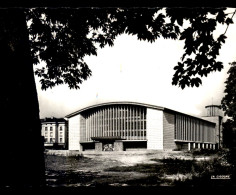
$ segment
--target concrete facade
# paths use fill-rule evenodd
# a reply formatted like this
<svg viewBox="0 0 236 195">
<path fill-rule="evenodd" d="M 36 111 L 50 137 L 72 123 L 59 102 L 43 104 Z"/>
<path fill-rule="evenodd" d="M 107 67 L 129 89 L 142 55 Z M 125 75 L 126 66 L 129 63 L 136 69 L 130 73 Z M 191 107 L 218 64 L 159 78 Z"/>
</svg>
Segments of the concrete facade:
<svg viewBox="0 0 236 195">
<path fill-rule="evenodd" d="M 147 108 L 147 149 L 162 150 L 163 148 L 163 111 L 149 108 Z"/>
<path fill-rule="evenodd" d="M 204 116 L 206 117 L 201 117 L 208 120 L 216 124 L 216 129 L 215 134 L 214 138 L 215 136 L 215 141 L 218 148 L 222 147 L 222 140 L 223 142 L 222 137 L 223 137 L 222 134 L 223 127 L 222 126 L 222 117 L 220 116 Z"/>
<path fill-rule="evenodd" d="M 223 129 L 222 125 L 223 119 L 223 114 L 219 105 L 209 105 L 205 107 L 207 112 L 206 116 L 202 117 L 202 118 L 210 121 L 216 124 L 216 129 L 214 137 L 215 137 L 216 146 L 217 148 L 221 148 L 222 147 L 223 139 Z"/>
<path fill-rule="evenodd" d="M 96 142 L 95 145 L 95 150 L 98 151 L 102 151 L 103 150 L 103 146 L 101 145 L 104 145 L 100 142 Z"/>
<path fill-rule="evenodd" d="M 205 119 L 200 117 L 192 116 L 166 108 L 147 104 L 131 102 L 108 102 L 110 103 L 97 104 L 77 111 L 66 116 L 69 122 L 69 150 L 77 150 L 81 151 L 89 149 L 89 150 L 102 151 L 120 151 L 132 149 L 165 150 L 188 150 L 200 148 L 214 149 L 220 136 L 216 132 L 219 127 L 219 121 L 209 118 Z"/>
<path fill-rule="evenodd" d="M 124 149 L 123 142 L 118 140 L 114 142 L 114 151 L 123 151 Z"/>
<path fill-rule="evenodd" d="M 165 112 L 163 114 L 163 148 L 166 150 L 173 150 L 177 148 L 177 147 L 175 142 L 173 142 L 174 138 L 175 128 L 175 115 L 171 113 Z"/>
<path fill-rule="evenodd" d="M 69 150 L 80 150 L 81 152 L 82 148 L 82 147 L 80 143 L 80 135 L 81 133 L 79 128 L 80 126 L 80 115 L 78 115 L 71 117 L 69 120 L 69 140 L 68 138 L 69 144 Z"/>
</svg>

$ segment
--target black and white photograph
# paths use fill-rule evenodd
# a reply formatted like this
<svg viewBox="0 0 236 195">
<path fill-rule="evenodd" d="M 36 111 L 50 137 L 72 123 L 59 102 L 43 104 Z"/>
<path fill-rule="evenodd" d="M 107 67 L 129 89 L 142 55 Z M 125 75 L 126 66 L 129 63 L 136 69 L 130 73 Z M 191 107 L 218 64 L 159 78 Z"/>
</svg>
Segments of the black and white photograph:
<svg viewBox="0 0 236 195">
<path fill-rule="evenodd" d="M 1 138 L 0 188 L 4 190 L 13 189 L 66 190 L 101 190 L 109 189 L 114 190 L 138 189 L 143 190 L 178 189 L 235 189 L 236 185 L 236 14 L 236 7 L 228 6 L 224 7 L 146 6 L 32 6 L 23 7 L 17 6 L 0 6 L 0 10 L 1 100 Z"/>
</svg>

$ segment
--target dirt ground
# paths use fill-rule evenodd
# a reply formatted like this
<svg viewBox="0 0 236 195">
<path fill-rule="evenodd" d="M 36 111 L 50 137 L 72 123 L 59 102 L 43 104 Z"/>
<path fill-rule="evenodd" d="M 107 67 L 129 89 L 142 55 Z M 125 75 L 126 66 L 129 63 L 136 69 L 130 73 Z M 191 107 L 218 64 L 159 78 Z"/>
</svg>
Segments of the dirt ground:
<svg viewBox="0 0 236 195">
<path fill-rule="evenodd" d="M 147 185 L 145 183 L 150 183 L 150 185 L 167 186 L 172 182 L 164 182 L 172 179 L 177 176 L 170 176 L 166 175 L 164 180 L 160 181 L 154 174 L 150 175 L 150 172 L 146 173 L 145 172 L 129 171 L 107 171 L 111 168 L 116 167 L 128 167 L 140 164 L 157 164 L 157 159 L 173 158 L 184 159 L 193 159 L 193 156 L 189 153 L 177 151 L 152 151 L 144 150 L 142 151 L 133 151 L 111 152 L 106 151 L 102 152 L 87 151 L 80 154 L 76 157 L 63 155 L 50 155 L 49 156 L 50 152 L 45 155 L 46 167 L 46 173 L 47 185 L 51 187 L 64 186 L 68 187 L 89 186 L 124 186 Z M 211 157 L 200 157 L 194 159 L 199 160 L 210 158 Z M 185 176 L 177 175 L 180 179 Z M 147 180 L 152 180 L 149 182 Z"/>
</svg>

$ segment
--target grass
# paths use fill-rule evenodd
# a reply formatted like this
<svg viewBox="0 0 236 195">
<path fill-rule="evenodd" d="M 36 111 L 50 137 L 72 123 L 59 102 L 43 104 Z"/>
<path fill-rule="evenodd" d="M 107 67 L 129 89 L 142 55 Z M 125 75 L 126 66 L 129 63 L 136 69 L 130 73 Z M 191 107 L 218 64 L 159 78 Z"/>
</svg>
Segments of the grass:
<svg viewBox="0 0 236 195">
<path fill-rule="evenodd" d="M 234 185 L 234 180 L 232 177 L 232 171 L 233 173 L 232 167 L 225 164 L 217 158 L 207 161 L 186 160 L 174 158 L 167 158 L 163 159 L 152 159 L 158 163 L 152 164 L 138 164 L 133 166 L 125 167 L 113 167 L 105 170 L 107 171 L 118 172 L 138 172 L 145 173 L 149 176 L 144 181 L 144 183 L 151 183 L 159 181 L 160 183 L 167 182 L 171 185 L 190 186 L 207 186 Z M 212 180 L 210 176 L 216 176 L 219 175 L 228 175 L 232 178 L 229 180 Z M 170 180 L 166 179 L 165 180 L 166 176 L 172 176 Z"/>
<path fill-rule="evenodd" d="M 176 186 L 235 186 L 235 166 L 228 163 L 228 155 L 227 151 L 211 152 L 213 151 L 192 151 L 192 157 L 213 155 L 215 157 L 208 160 L 203 160 L 199 161 L 194 158 L 189 160 L 171 157 L 160 159 L 152 159 L 153 163 L 142 163 L 131 166 L 121 166 L 112 162 L 99 161 L 95 158 L 89 158 L 82 156 L 73 156 L 69 157 L 52 155 L 45 155 L 47 175 L 46 174 L 48 186 L 68 186 L 72 185 L 93 186 L 100 186 L 117 185 L 121 186 L 125 185 L 134 186 L 159 186 L 161 185 Z M 229 180 L 214 180 L 210 177 L 214 175 L 230 175 L 231 179 Z M 191 153 L 187 152 L 189 156 Z"/>
<path fill-rule="evenodd" d="M 191 172 L 195 163 L 195 160 L 184 160 L 169 158 L 165 158 L 167 159 L 158 160 L 160 159 L 152 159 L 158 163 L 150 164 L 138 164 L 133 166 L 123 167 L 118 167 L 120 166 L 109 168 L 110 169 L 105 169 L 105 171 L 122 172 L 132 172 L 151 173 L 149 174 L 154 173 L 160 176 L 162 176 L 165 174 L 185 174 Z"/>
<path fill-rule="evenodd" d="M 216 156 L 222 155 L 222 154 L 227 152 L 227 150 L 225 149 L 214 150 L 206 149 L 196 149 L 186 152 L 190 154 L 194 157 L 201 156 L 201 157 L 205 156 L 209 156 L 218 155 Z"/>
</svg>

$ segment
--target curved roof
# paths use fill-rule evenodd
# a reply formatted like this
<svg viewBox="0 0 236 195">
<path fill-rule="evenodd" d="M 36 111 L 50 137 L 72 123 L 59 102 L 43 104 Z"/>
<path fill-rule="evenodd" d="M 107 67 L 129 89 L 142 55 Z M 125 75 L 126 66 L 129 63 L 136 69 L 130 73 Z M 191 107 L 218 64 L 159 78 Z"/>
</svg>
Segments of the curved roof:
<svg viewBox="0 0 236 195">
<path fill-rule="evenodd" d="M 137 102 L 125 101 L 115 101 L 113 102 L 109 102 L 96 104 L 89 106 L 86 107 L 78 110 L 72 113 L 65 116 L 66 118 L 70 118 L 81 113 L 81 112 L 94 108 L 103 107 L 101 106 L 118 105 L 133 105 L 142 106 L 148 108 L 156 109 L 158 110 L 162 110 L 168 112 L 181 114 L 186 116 L 190 116 L 194 118 L 196 118 L 203 121 L 208 121 L 206 122 L 216 124 L 208 120 L 204 119 L 200 117 L 187 114 L 177 111 L 167 108 L 150 104 Z"/>
<path fill-rule="evenodd" d="M 149 104 L 136 102 L 124 101 L 118 101 L 114 102 L 110 102 L 95 104 L 81 109 L 65 116 L 68 118 L 72 117 L 82 112 L 90 109 L 104 106 L 113 105 L 130 105 L 143 106 L 149 108 L 151 108 L 159 110 L 163 110 L 166 108 L 158 106 Z"/>
<path fill-rule="evenodd" d="M 209 105 L 205 106 L 205 108 L 212 107 L 216 107 L 221 108 L 221 106 L 219 105 Z"/>
</svg>

